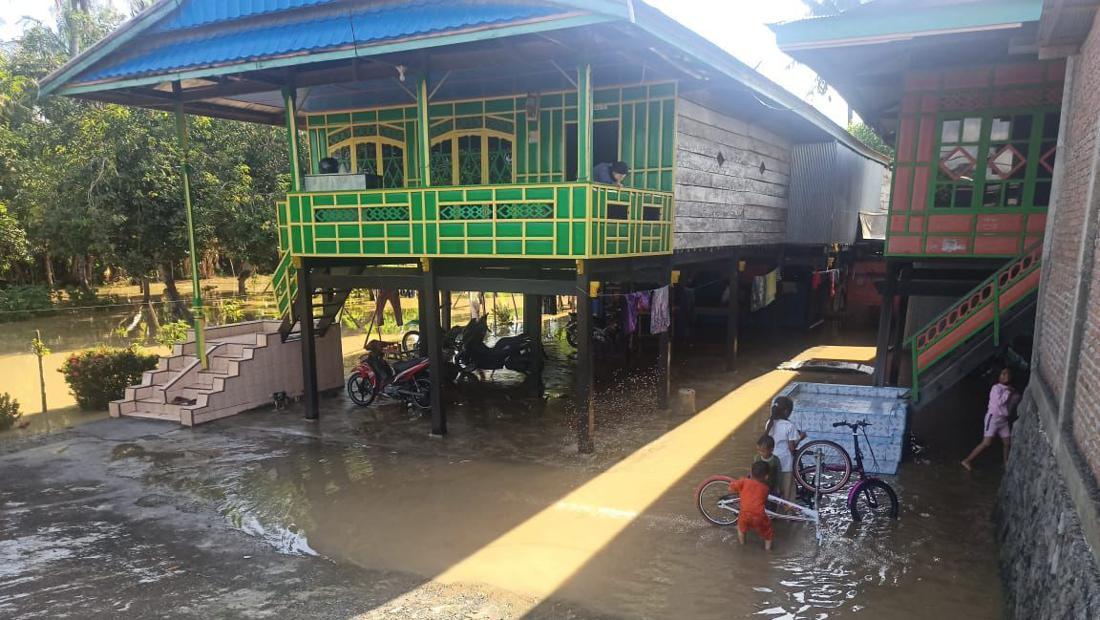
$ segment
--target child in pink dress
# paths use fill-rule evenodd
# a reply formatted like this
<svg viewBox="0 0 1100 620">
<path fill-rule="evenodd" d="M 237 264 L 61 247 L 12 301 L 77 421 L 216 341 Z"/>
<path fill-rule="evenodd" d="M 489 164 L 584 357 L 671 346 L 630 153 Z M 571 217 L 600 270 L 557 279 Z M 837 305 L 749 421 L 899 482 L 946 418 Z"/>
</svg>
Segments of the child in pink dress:
<svg viewBox="0 0 1100 620">
<path fill-rule="evenodd" d="M 964 468 L 971 470 L 973 460 L 986 449 L 992 445 L 994 437 L 1000 436 L 1003 446 L 1003 460 L 1007 464 L 1011 443 L 1011 429 L 1009 418 L 1012 408 L 1018 403 L 1020 396 L 1011 384 L 1012 378 L 1011 369 L 1006 367 L 1000 373 L 998 383 L 993 386 L 990 392 L 987 410 L 984 423 L 983 439 L 961 463 Z"/>
</svg>

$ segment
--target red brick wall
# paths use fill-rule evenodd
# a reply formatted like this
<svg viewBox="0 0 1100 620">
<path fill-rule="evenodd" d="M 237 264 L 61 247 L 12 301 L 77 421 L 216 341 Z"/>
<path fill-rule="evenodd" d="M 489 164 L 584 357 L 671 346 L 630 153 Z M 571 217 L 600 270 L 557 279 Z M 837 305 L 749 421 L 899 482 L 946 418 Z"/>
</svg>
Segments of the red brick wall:
<svg viewBox="0 0 1100 620">
<path fill-rule="evenodd" d="M 981 216 L 944 213 L 930 214 L 927 207 L 937 170 L 938 158 L 936 152 L 938 114 L 943 113 L 998 111 L 1017 107 L 1058 106 L 1061 102 L 1065 64 L 1061 61 L 1036 62 L 954 68 L 948 70 L 909 72 L 905 78 L 905 88 L 898 128 L 896 170 L 894 175 L 886 253 L 898 256 L 915 255 L 1016 256 L 1041 239 L 1046 217 L 1044 209 L 1027 214 L 998 214 L 994 211 Z"/>
<path fill-rule="evenodd" d="M 1071 379 L 1076 382 L 1076 394 L 1072 416 L 1073 436 L 1095 475 L 1100 480 L 1100 264 L 1079 266 L 1081 237 L 1089 207 L 1087 201 L 1097 137 L 1097 120 L 1100 116 L 1100 14 L 1075 63 L 1069 120 L 1064 118 L 1066 143 L 1060 156 L 1063 167 L 1053 219 L 1048 225 L 1048 234 L 1052 235 L 1043 292 L 1042 313 L 1039 317 L 1038 372 L 1053 394 L 1062 395 L 1073 316 L 1074 297 L 1079 273 L 1091 273 L 1091 292 L 1087 310 L 1087 319 L 1078 366 Z"/>
</svg>

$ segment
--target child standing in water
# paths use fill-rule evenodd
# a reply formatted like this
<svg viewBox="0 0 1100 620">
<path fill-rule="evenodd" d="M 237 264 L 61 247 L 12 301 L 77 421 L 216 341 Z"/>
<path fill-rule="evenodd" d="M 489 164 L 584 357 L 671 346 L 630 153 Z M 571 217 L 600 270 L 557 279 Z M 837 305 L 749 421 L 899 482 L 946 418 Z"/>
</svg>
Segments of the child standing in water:
<svg viewBox="0 0 1100 620">
<path fill-rule="evenodd" d="M 738 519 L 738 538 L 740 545 L 745 543 L 746 534 L 750 529 L 758 533 L 764 541 L 765 549 L 771 551 L 774 534 L 771 522 L 765 511 L 765 506 L 769 492 L 768 474 L 769 470 L 768 464 L 763 461 L 755 461 L 752 466 L 749 477 L 732 481 L 729 486 L 729 491 L 740 495 L 740 511 Z"/>
<path fill-rule="evenodd" d="M 1011 384 L 1012 378 L 1012 370 L 1006 366 L 1000 373 L 998 383 L 991 388 L 984 424 L 983 439 L 961 463 L 964 468 L 971 471 L 973 460 L 986 449 L 992 445 L 994 437 L 1000 436 L 1003 446 L 1003 460 L 1007 465 L 1011 444 L 1011 426 L 1009 420 L 1011 410 L 1020 401 L 1020 396 Z"/>
<path fill-rule="evenodd" d="M 763 462 L 768 465 L 768 481 L 770 494 L 777 496 L 781 495 L 779 488 L 780 475 L 782 470 L 780 460 L 774 453 L 775 441 L 770 435 L 765 434 L 758 439 L 757 446 L 757 455 L 754 460 L 754 464 L 757 462 Z"/>
<path fill-rule="evenodd" d="M 771 414 L 766 426 L 766 433 L 774 440 L 775 454 L 779 459 L 781 468 L 778 485 L 781 497 L 789 501 L 795 501 L 794 479 L 792 474 L 794 458 L 798 443 L 806 437 L 805 433 L 801 431 L 788 419 L 793 411 L 793 402 L 789 397 L 781 396 L 775 399 L 772 405 Z"/>
</svg>

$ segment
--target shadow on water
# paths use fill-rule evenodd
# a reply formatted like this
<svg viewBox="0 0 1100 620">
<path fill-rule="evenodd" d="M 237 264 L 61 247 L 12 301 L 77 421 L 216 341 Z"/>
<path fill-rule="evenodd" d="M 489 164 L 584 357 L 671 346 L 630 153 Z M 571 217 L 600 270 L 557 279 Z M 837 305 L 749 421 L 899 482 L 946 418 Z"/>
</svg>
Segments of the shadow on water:
<svg viewBox="0 0 1100 620">
<path fill-rule="evenodd" d="M 517 376 L 501 373 L 475 391 L 457 395 L 449 414 L 450 434 L 445 440 L 427 439 L 427 421 L 392 404 L 358 409 L 341 396 L 324 400 L 320 428 L 299 430 L 297 410 L 249 413 L 194 432 L 198 435 L 224 437 L 220 448 L 157 455 L 120 447 L 121 457 L 150 461 L 146 479 L 214 502 L 232 527 L 262 539 L 280 552 L 313 555 L 372 569 L 418 575 L 420 583 L 442 574 L 549 509 L 561 509 L 562 500 L 689 419 L 658 412 L 652 398 L 652 374 L 642 369 L 619 380 L 606 372 L 593 457 L 576 453 L 568 346 L 549 342 L 551 365 L 546 374 L 547 398 L 533 398 Z M 879 617 L 999 617 L 1000 595 L 990 514 L 996 485 L 992 477 L 963 477 L 955 465 L 954 446 L 936 439 L 936 432 L 954 436 L 949 415 L 939 424 L 914 422 L 928 448 L 890 480 L 902 498 L 900 520 L 852 525 L 838 496 L 825 505 L 824 541 L 819 545 L 810 526 L 778 524 L 776 550 L 766 554 L 756 541 L 739 548 L 735 530 L 709 526 L 697 515 L 692 496 L 696 483 L 712 473 L 740 474 L 748 467 L 767 412 L 763 406 L 716 449 L 700 454 L 695 467 L 636 515 L 597 512 L 586 519 L 629 519 L 625 527 L 577 567 L 565 581 L 514 615 L 534 617 L 710 617 L 831 618 L 866 612 Z M 714 348 L 681 346 L 677 350 L 676 384 L 696 388 L 701 409 L 809 346 L 839 337 L 829 334 L 808 339 L 803 335 L 745 343 L 738 372 L 724 373 Z M 852 382 L 854 376 L 805 373 L 798 380 Z M 844 344 L 867 344 L 867 334 L 839 334 Z M 517 583 L 540 567 L 515 564 Z M 956 404 L 947 396 L 943 409 L 969 406 L 963 389 Z M 631 483 L 645 488 L 644 473 Z"/>
</svg>

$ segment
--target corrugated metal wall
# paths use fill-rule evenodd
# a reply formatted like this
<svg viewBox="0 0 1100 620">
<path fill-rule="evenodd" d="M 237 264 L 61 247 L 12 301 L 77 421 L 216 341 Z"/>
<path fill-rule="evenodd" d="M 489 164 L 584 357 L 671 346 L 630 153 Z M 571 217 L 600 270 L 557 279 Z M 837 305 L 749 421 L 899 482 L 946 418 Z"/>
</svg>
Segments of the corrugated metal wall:
<svg viewBox="0 0 1100 620">
<path fill-rule="evenodd" d="M 794 244 L 852 244 L 857 238 L 860 212 L 877 213 L 883 208 L 880 201 L 884 165 L 859 155 L 836 142 L 797 144 L 792 150 L 791 178 L 787 228 L 787 242 Z"/>
</svg>

